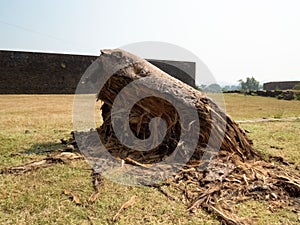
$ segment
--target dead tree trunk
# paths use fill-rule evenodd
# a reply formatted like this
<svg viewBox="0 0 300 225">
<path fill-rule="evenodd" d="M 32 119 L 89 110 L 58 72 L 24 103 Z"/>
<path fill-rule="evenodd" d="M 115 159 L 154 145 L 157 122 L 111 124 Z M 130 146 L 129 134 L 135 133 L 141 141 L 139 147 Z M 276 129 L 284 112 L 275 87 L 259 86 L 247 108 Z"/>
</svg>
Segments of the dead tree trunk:
<svg viewBox="0 0 300 225">
<path fill-rule="evenodd" d="M 293 199 L 300 196 L 300 179 L 298 174 L 286 171 L 282 168 L 262 159 L 252 146 L 252 142 L 248 139 L 244 131 L 221 109 L 209 98 L 202 93 L 165 73 L 143 59 L 121 50 L 104 50 L 97 61 L 98 65 L 97 69 L 91 71 L 86 79 L 96 81 L 95 89 L 100 90 L 97 98 L 103 101 L 102 110 L 103 123 L 95 135 L 102 143 L 107 151 L 118 159 L 122 159 L 128 164 L 135 164 L 130 168 L 120 166 L 120 161 L 114 162 L 121 171 L 121 177 L 134 174 L 131 178 L 139 179 L 136 183 L 156 187 L 169 198 L 180 200 L 186 204 L 189 210 L 193 211 L 200 207 L 217 215 L 220 220 L 227 224 L 253 224 L 252 220 L 247 221 L 237 217 L 234 210 L 230 207 L 248 199 L 275 200 L 281 203 L 292 204 L 299 208 Z M 110 161 L 105 159 L 94 164 L 94 183 L 96 194 L 91 196 L 98 196 L 98 186 L 101 182 L 102 162 Z M 174 195 L 163 189 L 163 185 L 172 186 L 179 192 Z M 178 170 L 171 170 L 170 175 L 165 175 L 169 165 L 174 165 Z M 165 182 L 157 184 L 156 179 Z M 161 118 L 165 123 L 156 118 Z M 97 154 L 91 155 L 97 158 Z M 130 184 L 134 183 L 131 179 Z"/>
<path fill-rule="evenodd" d="M 98 131 L 101 139 L 105 146 L 110 146 L 110 153 L 121 158 L 129 157 L 134 160 L 141 163 L 150 163 L 157 162 L 172 154 L 175 150 L 177 146 L 183 144 L 184 148 L 180 149 L 181 153 L 175 153 L 183 155 L 187 148 L 191 148 L 193 144 L 185 140 L 184 144 L 180 141 L 181 133 L 189 127 L 189 131 L 185 132 L 185 138 L 198 131 L 196 147 L 193 146 L 193 154 L 189 156 L 190 160 L 197 159 L 208 159 L 219 153 L 219 150 L 229 152 L 236 156 L 241 160 L 250 159 L 258 155 L 252 148 L 252 143 L 247 137 L 242 129 L 209 98 L 199 91 L 165 73 L 145 60 L 119 49 L 114 50 L 103 50 L 101 55 L 98 60 L 103 70 L 107 77 L 105 84 L 98 94 L 98 99 L 104 102 L 102 109 L 103 124 Z M 140 140 L 144 140 L 152 136 L 149 126 L 150 120 L 157 117 L 162 118 L 166 123 L 166 133 L 163 140 L 160 144 L 148 151 L 139 151 L 135 148 L 131 148 L 122 144 L 122 141 L 126 140 L 128 128 Z M 112 125 L 112 108 L 117 96 L 123 90 L 123 95 L 119 112 L 121 114 L 123 113 L 121 109 L 136 100 L 138 96 L 147 96 L 140 99 L 134 104 L 130 111 L 129 120 L 127 124 L 117 120 L 113 122 L 114 124 L 118 123 L 118 129 L 122 130 L 121 137 L 117 137 Z M 194 121 L 187 109 L 195 109 L 197 113 L 199 127 L 193 127 Z M 124 88 L 137 80 L 137 84 L 131 85 L 130 88 Z M 179 116 L 178 108 L 183 111 Z M 181 105 L 176 109 L 175 104 Z M 112 75 L 107 71 L 113 71 Z M 153 134 L 153 139 L 155 139 L 155 134 Z"/>
</svg>

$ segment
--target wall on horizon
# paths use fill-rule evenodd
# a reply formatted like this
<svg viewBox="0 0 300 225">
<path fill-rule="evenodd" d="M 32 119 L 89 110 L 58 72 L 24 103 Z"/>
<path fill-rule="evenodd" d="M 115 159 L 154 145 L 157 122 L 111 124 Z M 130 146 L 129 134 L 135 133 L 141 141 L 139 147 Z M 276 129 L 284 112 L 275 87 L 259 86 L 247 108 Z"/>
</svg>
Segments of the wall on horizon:
<svg viewBox="0 0 300 225">
<path fill-rule="evenodd" d="M 272 82 L 264 83 L 263 86 L 263 90 L 271 91 L 274 90 L 290 90 L 294 89 L 294 87 L 298 84 L 300 84 L 300 81 L 282 81 L 280 82 Z"/>
<path fill-rule="evenodd" d="M 75 55 L 46 53 L 39 53 L 15 51 L 0 51 L 0 94 L 74 94 L 78 83 L 87 68 L 98 56 Z M 195 87 L 195 63 L 193 62 L 167 61 L 163 60 L 147 60 L 151 63 L 178 79 L 194 87 Z"/>
</svg>

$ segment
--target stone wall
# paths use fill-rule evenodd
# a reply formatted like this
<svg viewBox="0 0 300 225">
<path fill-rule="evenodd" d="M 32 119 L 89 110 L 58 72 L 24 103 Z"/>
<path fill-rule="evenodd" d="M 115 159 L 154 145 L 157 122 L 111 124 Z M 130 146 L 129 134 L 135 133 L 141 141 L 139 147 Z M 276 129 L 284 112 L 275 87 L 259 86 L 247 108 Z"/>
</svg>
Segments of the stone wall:
<svg viewBox="0 0 300 225">
<path fill-rule="evenodd" d="M 74 55 L 64 54 L 42 53 L 25 52 L 15 51 L 0 51 L 0 94 L 74 94 L 78 83 L 82 75 L 88 67 L 98 56 Z M 195 85 L 195 63 L 191 62 L 147 60 L 176 78 L 181 80 L 194 87 Z"/>
<path fill-rule="evenodd" d="M 268 91 L 277 90 L 291 90 L 298 84 L 300 84 L 300 81 L 282 81 L 280 82 L 272 82 L 264 83 L 263 85 L 263 89 Z"/>
</svg>

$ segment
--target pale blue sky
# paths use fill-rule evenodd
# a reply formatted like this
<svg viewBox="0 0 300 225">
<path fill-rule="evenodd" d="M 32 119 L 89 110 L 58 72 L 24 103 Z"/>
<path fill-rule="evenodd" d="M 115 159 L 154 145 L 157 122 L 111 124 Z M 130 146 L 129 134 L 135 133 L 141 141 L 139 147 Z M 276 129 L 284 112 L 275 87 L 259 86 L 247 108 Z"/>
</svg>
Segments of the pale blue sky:
<svg viewBox="0 0 300 225">
<path fill-rule="evenodd" d="M 105 48 L 115 48 L 135 42 L 146 41 L 160 41 L 178 45 L 189 50 L 198 56 L 209 68 L 219 83 L 235 83 L 240 79 L 249 76 L 253 76 L 261 81 L 286 80 L 300 80 L 300 1 L 296 0 L 190 0 L 183 1 L 171 0 L 107 0 L 103 1 L 53 0 L 25 0 L 0 0 L 0 49 L 85 54 L 99 55 L 99 50 Z"/>
</svg>

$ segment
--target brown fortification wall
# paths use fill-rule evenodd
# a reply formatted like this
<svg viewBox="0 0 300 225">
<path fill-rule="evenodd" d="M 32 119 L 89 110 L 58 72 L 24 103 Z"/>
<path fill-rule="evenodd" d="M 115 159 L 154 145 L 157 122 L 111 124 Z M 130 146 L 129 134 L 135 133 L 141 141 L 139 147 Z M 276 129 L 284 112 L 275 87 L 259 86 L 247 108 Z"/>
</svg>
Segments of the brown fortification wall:
<svg viewBox="0 0 300 225">
<path fill-rule="evenodd" d="M 268 91 L 277 90 L 290 90 L 294 89 L 294 87 L 298 84 L 300 84 L 300 81 L 281 81 L 279 82 L 272 82 L 264 83 L 263 85 L 263 89 Z"/>
<path fill-rule="evenodd" d="M 78 83 L 83 74 L 88 67 L 98 56 L 76 55 L 65 54 L 43 53 L 12 51 L 0 51 L 0 94 L 74 94 Z M 191 62 L 168 61 L 160 60 L 148 60 L 166 72 L 192 86 L 195 86 L 195 63 Z M 178 65 L 177 67 L 173 65 Z"/>
</svg>

